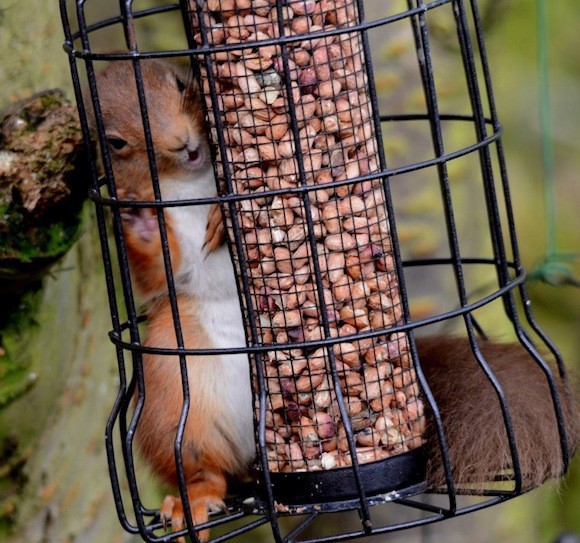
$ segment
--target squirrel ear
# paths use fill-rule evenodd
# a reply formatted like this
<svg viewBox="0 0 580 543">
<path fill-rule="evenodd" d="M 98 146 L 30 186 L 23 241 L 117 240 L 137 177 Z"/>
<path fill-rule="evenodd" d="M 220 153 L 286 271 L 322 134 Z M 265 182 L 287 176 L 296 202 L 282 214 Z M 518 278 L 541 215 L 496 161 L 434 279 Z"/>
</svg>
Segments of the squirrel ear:
<svg viewBox="0 0 580 543">
<path fill-rule="evenodd" d="M 199 91 L 198 87 L 197 82 L 190 71 L 187 75 L 179 73 L 174 73 L 174 83 L 181 94 L 183 94 L 187 91 L 191 92 L 195 96 L 199 96 Z"/>
</svg>

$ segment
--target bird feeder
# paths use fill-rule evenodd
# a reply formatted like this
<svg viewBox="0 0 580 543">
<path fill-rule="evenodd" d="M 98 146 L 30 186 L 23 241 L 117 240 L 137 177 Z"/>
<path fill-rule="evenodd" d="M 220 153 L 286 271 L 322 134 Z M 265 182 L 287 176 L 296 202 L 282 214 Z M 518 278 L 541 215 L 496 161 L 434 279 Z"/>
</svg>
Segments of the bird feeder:
<svg viewBox="0 0 580 543">
<path fill-rule="evenodd" d="M 112 316 L 110 338 L 116 348 L 121 383 L 106 432 L 109 467 L 116 505 L 123 527 L 150 542 L 171 541 L 187 534 L 195 541 L 198 529 L 211 528 L 215 541 L 224 541 L 270 523 L 275 541 L 333 541 L 415 527 L 499 503 L 531 488 L 521 473 L 509 404 L 493 365 L 479 345 L 482 330 L 474 314 L 489 304 L 501 302 L 508 325 L 533 366 L 544 374 L 546 400 L 553 412 L 559 464 L 565 471 L 570 452 L 560 392 L 565 373 L 558 353 L 531 316 L 517 244 L 499 123 L 496 112 L 477 2 L 409 0 L 405 9 L 359 0 L 184 0 L 180 3 L 139 10 L 136 2 L 119 2 L 118 14 L 100 19 L 89 15 L 90 1 L 77 2 L 74 10 L 61 1 L 65 38 L 86 145 L 92 162 L 91 199 L 95 202 Z M 221 350 L 169 349 L 144 344 L 119 209 L 194 205 L 214 203 L 221 207 L 236 276 L 247 342 L 229 351 L 248 356 L 253 390 L 256 459 L 251 477 L 228 502 L 229 515 L 216 514 L 203 526 L 195 526 L 187 513 L 185 530 L 166 533 L 158 511 L 143 501 L 139 468 L 132 441 L 140 419 L 131 401 L 136 392 L 143 393 L 143 356 L 150 352 L 176 357 L 185 366 L 186 356 L 225 354 Z M 140 64 L 157 59 L 187 59 L 199 83 L 216 177 L 216 197 L 199 202 L 127 201 L 119 199 L 101 122 L 96 74 L 100 63 L 131 61 L 138 96 L 145 96 Z M 510 473 L 487 474 L 489 481 L 505 479 L 504 484 L 476 488 L 457 484 L 449 452 L 444 421 L 422 366 L 416 334 L 432 324 L 459 319 L 467 338 L 464 343 L 497 401 L 512 466 Z M 397 233 L 395 183 L 427 172 L 437 181 L 447 257 L 407 259 Z M 420 111 L 382 112 L 373 69 L 373 37 L 402 29 L 415 52 L 414 69 L 422 91 Z M 465 80 L 466 112 L 443 112 L 440 106 L 440 87 L 432 53 L 433 15 L 448 17 Z M 489 251 L 483 255 L 465 254 L 451 181 L 453 164 L 467 157 L 480 185 L 472 205 L 483 208 Z M 456 306 L 442 313 L 414 317 L 407 277 L 420 270 L 424 279 L 443 267 L 453 280 Z M 386 125 L 390 130 L 419 130 L 432 149 L 428 157 L 391 167 L 384 146 Z M 174 13 L 182 23 L 184 44 L 181 50 L 151 51 L 141 45 L 142 28 Z M 356 510 L 361 522 L 332 535 L 321 535 L 313 528 L 332 512 Z M 472 269 L 493 270 L 494 286 L 481 296 L 470 295 Z M 87 110 L 95 112 L 105 175 L 99 173 L 87 122 Z M 426 482 L 428 439 L 434 440 L 441 483 L 436 487 Z M 447 126 L 471 126 L 452 147 L 445 135 Z M 395 503 L 409 511 L 404 520 L 380 512 Z M 186 425 L 183 419 L 175 430 L 177 471 L 182 465 L 179 439 Z M 120 39 L 115 45 L 97 46 L 99 35 L 109 31 Z M 144 122 L 144 138 L 150 158 L 155 156 L 148 122 Z M 170 301 L 175 304 L 171 266 L 167 266 Z M 481 496 L 479 502 L 461 505 L 462 494 Z M 152 160 L 153 194 L 161 194 Z M 543 350 L 556 360 L 556 374 L 542 355 Z M 184 473 L 179 471 L 180 495 L 186 496 Z M 140 101 L 142 116 L 148 118 L 147 103 Z M 163 244 L 167 263 L 170 251 L 166 238 Z M 436 492 L 439 501 L 434 506 L 428 495 Z M 82 97 L 85 78 L 90 92 Z"/>
</svg>

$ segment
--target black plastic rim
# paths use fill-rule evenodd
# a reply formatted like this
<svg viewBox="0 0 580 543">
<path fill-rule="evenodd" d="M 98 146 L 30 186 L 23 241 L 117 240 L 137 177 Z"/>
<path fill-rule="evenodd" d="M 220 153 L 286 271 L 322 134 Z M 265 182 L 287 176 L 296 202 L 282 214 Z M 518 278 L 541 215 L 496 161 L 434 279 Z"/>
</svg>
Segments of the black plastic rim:
<svg viewBox="0 0 580 543">
<path fill-rule="evenodd" d="M 309 472 L 271 473 L 271 482 L 274 496 L 281 512 L 285 512 L 285 508 L 289 507 L 290 511 L 307 511 L 312 504 L 331 501 L 332 510 L 352 509 L 354 501 L 358 501 L 358 492 L 352 469 L 347 467 L 335 469 Z M 419 448 L 382 460 L 360 465 L 361 480 L 367 497 L 377 502 L 391 501 L 396 498 L 416 494 L 425 478 L 425 462 L 424 447 Z M 258 478 L 258 490 L 260 487 L 260 478 Z"/>
</svg>

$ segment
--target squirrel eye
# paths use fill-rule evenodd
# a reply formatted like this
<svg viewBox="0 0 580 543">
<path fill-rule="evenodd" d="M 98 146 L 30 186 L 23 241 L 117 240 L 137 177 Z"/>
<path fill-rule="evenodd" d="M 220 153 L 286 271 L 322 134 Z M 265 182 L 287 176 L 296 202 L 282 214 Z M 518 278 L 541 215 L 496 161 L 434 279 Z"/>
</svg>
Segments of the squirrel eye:
<svg viewBox="0 0 580 543">
<path fill-rule="evenodd" d="M 127 141 L 120 138 L 112 137 L 108 137 L 107 140 L 109 144 L 113 149 L 117 150 L 121 150 L 127 145 Z"/>
<path fill-rule="evenodd" d="M 180 93 L 182 93 L 186 90 L 187 86 L 185 82 L 180 78 L 177 75 L 176 77 L 176 84 L 178 89 Z"/>
</svg>

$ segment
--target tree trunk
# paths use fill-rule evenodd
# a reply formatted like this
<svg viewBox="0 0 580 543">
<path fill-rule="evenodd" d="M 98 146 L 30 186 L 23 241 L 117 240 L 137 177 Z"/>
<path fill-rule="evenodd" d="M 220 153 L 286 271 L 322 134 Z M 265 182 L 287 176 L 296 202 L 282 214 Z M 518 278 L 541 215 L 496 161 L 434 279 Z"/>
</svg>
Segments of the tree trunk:
<svg viewBox="0 0 580 543">
<path fill-rule="evenodd" d="M 87 543 L 104 541 L 119 542 L 128 540 L 117 520 L 108 478 L 104 441 L 104 428 L 109 410 L 116 393 L 116 367 L 114 352 L 106 338 L 110 320 L 102 267 L 94 264 L 100 260 L 100 250 L 93 221 L 86 220 L 86 232 L 61 261 L 52 267 L 40 286 L 34 286 L 21 297 L 17 307 L 8 307 L 9 293 L 1 288 L 0 319 L 4 324 L 0 336 L 0 540 L 10 543 L 23 542 L 30 543 L 76 541 Z M 3 1 L 0 14 L 0 111 L 16 100 L 48 88 L 60 87 L 71 97 L 70 79 L 67 58 L 61 48 L 62 40 L 58 2 Z"/>
</svg>

